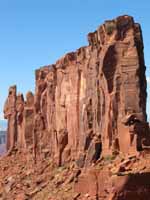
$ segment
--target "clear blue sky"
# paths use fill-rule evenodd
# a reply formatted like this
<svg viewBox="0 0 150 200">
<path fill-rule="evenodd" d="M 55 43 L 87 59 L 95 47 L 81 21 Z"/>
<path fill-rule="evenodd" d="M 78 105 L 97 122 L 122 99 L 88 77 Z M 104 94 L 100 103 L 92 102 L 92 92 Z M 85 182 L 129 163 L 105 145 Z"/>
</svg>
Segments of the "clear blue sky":
<svg viewBox="0 0 150 200">
<path fill-rule="evenodd" d="M 145 48 L 145 58 L 147 69 L 147 76 L 150 77 L 150 69 L 149 71 L 150 62 L 150 0 L 71 0 L 0 0 L 0 76 L 0 116 L 2 116 L 2 109 L 4 101 L 7 96 L 7 92 L 10 85 L 14 84 L 18 84 L 18 91 L 22 91 L 24 93 L 29 90 L 34 90 L 34 70 L 42 65 L 54 63 L 59 57 L 68 52 L 87 44 L 86 36 L 88 32 L 94 31 L 97 27 L 107 19 L 115 18 L 116 16 L 126 14 L 134 16 L 135 20 L 142 25 Z M 150 107 L 148 104 L 148 112 L 150 112 Z"/>
</svg>

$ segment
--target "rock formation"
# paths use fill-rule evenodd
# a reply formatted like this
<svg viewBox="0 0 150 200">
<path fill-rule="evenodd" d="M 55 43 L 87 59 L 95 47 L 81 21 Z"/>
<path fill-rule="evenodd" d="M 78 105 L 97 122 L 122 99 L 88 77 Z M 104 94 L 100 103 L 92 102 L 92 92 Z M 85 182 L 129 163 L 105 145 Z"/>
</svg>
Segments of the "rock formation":
<svg viewBox="0 0 150 200">
<path fill-rule="evenodd" d="M 16 147 L 21 150 L 25 150 L 28 145 L 27 144 L 33 145 L 33 137 L 34 117 L 33 112 L 34 114 L 34 97 L 32 93 L 30 92 L 27 93 L 26 102 L 24 100 L 23 94 L 18 94 L 17 96 L 16 86 L 12 86 L 9 90 L 9 94 L 4 107 L 4 118 L 8 120 L 7 139 L 7 150 L 10 151 L 15 147 Z"/>
<path fill-rule="evenodd" d="M 28 92 L 25 100 L 22 94 L 17 94 L 16 86 L 10 87 L 8 96 L 4 108 L 4 116 L 8 120 L 7 143 L 7 149 L 10 155 L 5 158 L 7 160 L 1 160 L 0 167 L 4 171 L 4 175 L 0 179 L 0 197 L 6 197 L 16 199 L 45 199 L 68 200 L 72 199 L 77 200 L 96 200 L 100 199 L 107 200 L 128 200 L 132 199 L 141 200 L 149 199 L 150 187 L 149 175 L 150 169 L 149 152 L 150 148 L 150 133 L 146 113 L 146 88 L 145 67 L 143 51 L 143 42 L 141 29 L 139 24 L 135 23 L 132 17 L 126 15 L 106 22 L 93 33 L 88 34 L 89 45 L 67 54 L 52 65 L 42 67 L 35 72 L 36 79 L 35 94 Z M 140 152 L 139 156 L 136 152 Z M 12 171 L 8 169 L 11 167 Z"/>
<path fill-rule="evenodd" d="M 140 25 L 134 22 L 133 18 L 129 16 L 122 16 L 113 20 L 107 21 L 94 32 L 88 34 L 89 45 L 81 48 L 75 52 L 69 53 L 56 62 L 56 64 L 43 67 L 36 71 L 36 79 L 35 98 L 32 93 L 28 93 L 26 103 L 21 94 L 16 96 L 16 87 L 10 87 L 9 94 L 4 109 L 5 117 L 8 121 L 8 140 L 7 149 L 12 149 L 15 145 L 19 148 L 27 149 L 28 145 L 32 147 L 36 159 L 43 156 L 47 153 L 54 161 L 58 166 L 74 160 L 79 167 L 88 166 L 99 159 L 101 155 L 117 154 L 121 152 L 125 154 L 131 153 L 135 154 L 137 151 L 142 150 L 143 140 L 148 141 L 149 135 L 148 125 L 146 121 L 146 88 L 145 67 L 143 51 L 143 43 Z"/>
<path fill-rule="evenodd" d="M 12 86 L 11 88 L 10 86 L 8 97 L 5 103 L 4 110 L 4 115 L 5 119 L 9 120 L 8 121 L 7 139 L 7 149 L 10 150 L 13 148 L 17 140 L 17 124 L 16 107 L 16 86 Z"/>
</svg>

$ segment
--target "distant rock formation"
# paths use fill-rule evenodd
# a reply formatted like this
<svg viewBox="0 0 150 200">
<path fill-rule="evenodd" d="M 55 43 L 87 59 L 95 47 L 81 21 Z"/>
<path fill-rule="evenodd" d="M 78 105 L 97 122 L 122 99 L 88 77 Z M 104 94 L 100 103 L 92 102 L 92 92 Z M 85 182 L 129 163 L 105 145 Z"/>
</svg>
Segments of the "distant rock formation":
<svg viewBox="0 0 150 200">
<path fill-rule="evenodd" d="M 25 102 L 22 94 L 17 95 L 16 90 L 16 86 L 10 87 L 8 97 L 5 104 L 4 111 L 5 117 L 8 121 L 7 149 L 11 151 L 14 147 L 25 150 L 30 146 L 36 159 L 49 155 L 58 166 L 74 160 L 79 167 L 87 166 L 99 159 L 101 155 L 116 154 L 122 152 L 126 154 L 131 153 L 135 153 L 142 150 L 143 140 L 149 141 L 149 128 L 146 120 L 146 88 L 145 67 L 143 51 L 143 42 L 141 29 L 139 24 L 135 23 L 132 17 L 128 16 L 122 16 L 113 20 L 107 21 L 94 32 L 88 34 L 89 45 L 81 48 L 74 52 L 67 54 L 59 60 L 53 65 L 46 66 L 36 70 L 36 81 L 35 96 L 30 92 L 28 93 Z"/>
<path fill-rule="evenodd" d="M 6 131 L 0 131 L 0 144 L 5 144 L 6 142 Z"/>
<path fill-rule="evenodd" d="M 0 156 L 4 154 L 6 151 L 6 131 L 0 131 Z"/>
</svg>

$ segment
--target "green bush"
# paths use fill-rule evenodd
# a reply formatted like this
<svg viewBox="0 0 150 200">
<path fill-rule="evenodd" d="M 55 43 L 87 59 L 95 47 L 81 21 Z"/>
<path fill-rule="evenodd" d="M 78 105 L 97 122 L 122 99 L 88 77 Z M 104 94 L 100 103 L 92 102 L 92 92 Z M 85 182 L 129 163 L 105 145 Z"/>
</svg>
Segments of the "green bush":
<svg viewBox="0 0 150 200">
<path fill-rule="evenodd" d="M 117 155 L 107 155 L 104 157 L 104 161 L 111 161 L 115 160 L 116 156 Z"/>
<path fill-rule="evenodd" d="M 106 22 L 105 27 L 106 33 L 109 35 L 111 35 L 116 28 L 116 24 L 113 22 Z"/>
</svg>

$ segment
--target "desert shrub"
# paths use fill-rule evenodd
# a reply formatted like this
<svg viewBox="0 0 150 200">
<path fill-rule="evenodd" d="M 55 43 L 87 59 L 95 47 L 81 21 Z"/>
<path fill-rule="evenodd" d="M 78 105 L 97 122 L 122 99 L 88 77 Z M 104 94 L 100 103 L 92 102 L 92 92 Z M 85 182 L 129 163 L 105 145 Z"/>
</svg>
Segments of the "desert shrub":
<svg viewBox="0 0 150 200">
<path fill-rule="evenodd" d="M 107 155 L 104 157 L 104 161 L 111 161 L 115 160 L 116 156 L 117 155 Z"/>
<path fill-rule="evenodd" d="M 116 26 L 115 22 L 106 22 L 105 27 L 106 33 L 109 35 L 111 35 L 116 28 Z"/>
</svg>

